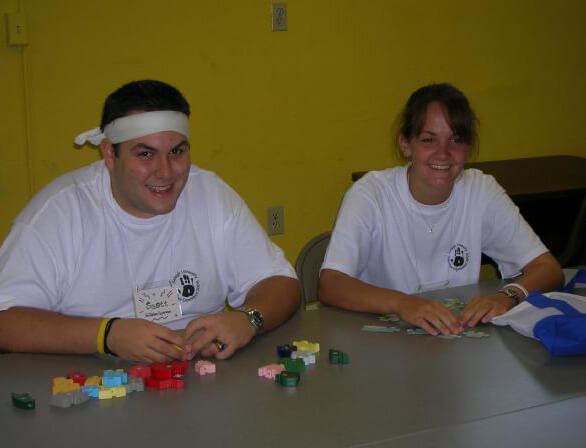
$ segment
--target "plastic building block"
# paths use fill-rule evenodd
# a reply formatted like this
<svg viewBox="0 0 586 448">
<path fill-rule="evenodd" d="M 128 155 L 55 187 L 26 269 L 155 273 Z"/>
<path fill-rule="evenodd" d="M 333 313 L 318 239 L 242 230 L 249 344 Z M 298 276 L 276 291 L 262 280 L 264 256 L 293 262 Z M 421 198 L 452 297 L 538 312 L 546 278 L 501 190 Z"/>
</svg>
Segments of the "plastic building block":
<svg viewBox="0 0 586 448">
<path fill-rule="evenodd" d="M 178 361 L 176 360 L 171 363 L 172 376 L 183 375 L 184 375 L 189 367 L 189 365 L 188 361 Z"/>
<path fill-rule="evenodd" d="M 277 353 L 280 358 L 290 358 L 292 352 L 297 350 L 297 347 L 293 345 L 289 344 L 283 344 L 285 345 L 281 345 L 277 346 Z"/>
<path fill-rule="evenodd" d="M 282 364 L 271 364 L 269 365 L 263 366 L 258 369 L 258 376 L 273 380 L 274 380 L 277 374 L 279 374 L 285 370 L 285 366 Z"/>
<path fill-rule="evenodd" d="M 195 370 L 198 375 L 202 375 L 216 373 L 216 368 L 215 364 L 209 361 L 203 360 L 198 360 L 194 365 Z"/>
<path fill-rule="evenodd" d="M 115 371 L 113 370 L 106 370 L 103 372 L 102 383 L 104 386 L 113 387 L 121 386 L 123 384 L 127 383 L 127 374 L 122 370 L 120 369 Z"/>
<path fill-rule="evenodd" d="M 75 383 L 80 384 L 82 387 L 85 383 L 87 378 L 85 374 L 82 372 L 72 372 L 67 375 L 67 379 L 71 379 Z"/>
<path fill-rule="evenodd" d="M 301 359 L 289 359 L 286 358 L 278 360 L 279 364 L 281 364 L 285 366 L 285 370 L 287 371 L 294 372 L 304 372 L 305 370 L 305 362 Z"/>
<path fill-rule="evenodd" d="M 331 364 L 349 364 L 350 360 L 348 354 L 336 349 L 330 349 L 329 352 L 329 360 Z"/>
<path fill-rule="evenodd" d="M 151 376 L 151 368 L 146 366 L 141 365 L 137 365 L 129 369 L 129 374 L 131 377 L 140 378 L 146 378 Z"/>
<path fill-rule="evenodd" d="M 131 377 L 128 382 L 128 383 L 124 385 L 127 394 L 134 392 L 140 392 L 144 391 L 144 382 L 143 378 L 139 378 Z"/>
<path fill-rule="evenodd" d="M 51 401 L 51 405 L 56 407 L 65 408 L 69 407 L 73 404 L 71 395 L 68 393 L 61 392 L 54 395 L 52 396 Z"/>
<path fill-rule="evenodd" d="M 91 376 L 87 378 L 84 385 L 87 386 L 99 386 L 101 383 L 101 377 L 99 376 Z"/>
<path fill-rule="evenodd" d="M 29 393 L 11 393 L 12 402 L 15 407 L 26 410 L 31 410 L 35 408 L 35 400 L 31 397 Z"/>
<path fill-rule="evenodd" d="M 283 371 L 282 373 L 276 375 L 275 380 L 276 383 L 282 386 L 289 387 L 296 387 L 300 380 L 300 376 L 298 372 Z"/>
<path fill-rule="evenodd" d="M 303 340 L 299 341 L 293 341 L 293 345 L 296 346 L 298 351 L 302 351 L 314 353 L 318 353 L 320 351 L 320 347 L 319 343 L 315 342 L 310 342 L 306 340 Z"/>
<path fill-rule="evenodd" d="M 145 385 L 147 388 L 163 390 L 173 388 L 173 380 L 172 378 L 160 379 L 152 377 L 145 379 Z"/>
<path fill-rule="evenodd" d="M 72 379 L 68 379 L 63 377 L 57 377 L 53 379 L 53 384 L 52 391 L 53 395 L 63 392 L 71 392 L 75 390 L 80 389 L 80 385 L 78 383 L 74 383 Z"/>
<path fill-rule="evenodd" d="M 82 389 L 77 389 L 77 390 L 67 393 L 72 396 L 72 401 L 73 405 L 78 405 L 86 402 L 89 401 L 89 395 L 81 390 Z"/>
<path fill-rule="evenodd" d="M 125 397 L 126 395 L 126 389 L 124 385 L 122 385 L 120 386 L 112 387 L 111 389 L 112 397 L 115 398 Z"/>
<path fill-rule="evenodd" d="M 153 378 L 162 380 L 165 379 L 171 379 L 173 375 L 172 368 L 170 364 L 156 363 L 151 364 L 151 372 Z"/>
<path fill-rule="evenodd" d="M 73 391 L 67 392 L 60 392 L 52 396 L 51 405 L 56 407 L 65 408 L 69 407 L 73 405 L 78 405 L 83 403 L 89 401 L 89 395 L 85 392 L 79 389 Z"/>
<path fill-rule="evenodd" d="M 462 337 L 462 336 L 454 334 L 442 335 L 444 334 L 438 334 L 437 337 L 443 339 L 458 339 Z"/>
<path fill-rule="evenodd" d="M 301 359 L 304 361 L 305 365 L 315 364 L 316 363 L 316 359 L 315 354 L 311 352 L 301 351 L 294 351 L 296 352 L 292 352 L 291 358 L 294 359 Z"/>
<path fill-rule="evenodd" d="M 107 387 L 101 386 L 99 390 L 98 398 L 101 400 L 104 399 L 112 399 L 113 395 L 110 387 Z"/>
<path fill-rule="evenodd" d="M 408 328 L 407 330 L 407 334 L 412 335 L 427 335 L 430 333 L 427 333 L 424 329 L 420 328 Z"/>
<path fill-rule="evenodd" d="M 185 387 L 185 383 L 183 379 L 177 378 L 173 378 L 172 381 L 172 387 L 175 389 L 182 389 Z"/>
<path fill-rule="evenodd" d="M 133 391 L 140 392 L 144 391 L 144 379 L 142 378 L 131 378 L 130 382 L 129 380 L 129 385 L 132 387 Z"/>
<path fill-rule="evenodd" d="M 87 385 L 82 386 L 81 389 L 84 392 L 91 398 L 98 398 L 99 396 L 99 386 L 97 385 Z"/>
</svg>

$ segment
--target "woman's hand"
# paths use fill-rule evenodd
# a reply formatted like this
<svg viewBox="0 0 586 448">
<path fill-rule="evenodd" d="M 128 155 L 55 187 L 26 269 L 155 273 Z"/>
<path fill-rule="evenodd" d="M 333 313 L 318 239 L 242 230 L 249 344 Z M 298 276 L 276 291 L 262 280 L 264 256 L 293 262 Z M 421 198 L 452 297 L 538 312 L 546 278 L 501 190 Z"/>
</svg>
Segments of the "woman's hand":
<svg viewBox="0 0 586 448">
<path fill-rule="evenodd" d="M 487 323 L 493 318 L 506 312 L 516 304 L 515 301 L 502 293 L 497 292 L 489 295 L 478 296 L 472 299 L 462 310 L 458 317 L 462 326 L 470 327 L 474 327 L 480 322 Z"/>
<path fill-rule="evenodd" d="M 422 328 L 430 334 L 435 336 L 439 333 L 446 335 L 453 334 L 459 334 L 462 330 L 462 326 L 451 310 L 438 301 L 429 300 L 411 296 L 402 298 L 397 304 L 397 311 L 403 320 L 411 324 Z"/>
</svg>

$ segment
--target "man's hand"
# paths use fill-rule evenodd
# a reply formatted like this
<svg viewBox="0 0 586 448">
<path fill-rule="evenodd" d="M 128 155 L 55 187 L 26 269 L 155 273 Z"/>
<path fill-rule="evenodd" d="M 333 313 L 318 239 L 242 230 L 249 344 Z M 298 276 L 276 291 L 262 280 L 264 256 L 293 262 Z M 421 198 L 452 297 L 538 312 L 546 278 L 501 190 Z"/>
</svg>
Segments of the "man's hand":
<svg viewBox="0 0 586 448">
<path fill-rule="evenodd" d="M 142 319 L 120 319 L 113 322 L 108 336 L 107 343 L 110 350 L 123 359 L 148 363 L 157 362 L 168 362 L 173 359 L 181 360 L 184 355 L 184 346 L 186 345 L 183 338 L 178 334 L 171 330 L 158 324 Z"/>
<path fill-rule="evenodd" d="M 225 359 L 233 355 L 236 350 L 248 344 L 255 334 L 255 330 L 244 313 L 234 311 L 219 314 L 204 316 L 192 320 L 186 327 L 183 335 L 189 347 L 186 351 L 186 358 L 191 359 L 198 353 L 204 356 L 214 356 L 219 359 Z M 226 344 L 226 348 L 221 352 L 215 343 L 219 341 Z"/>
<path fill-rule="evenodd" d="M 459 320 L 462 326 L 474 327 L 480 322 L 487 323 L 494 317 L 503 314 L 513 307 L 515 304 L 514 300 L 501 293 L 495 293 L 488 295 L 478 296 L 472 299 L 462 310 L 458 317 Z"/>
<path fill-rule="evenodd" d="M 462 330 L 462 326 L 450 310 L 440 302 L 414 297 L 403 297 L 397 304 L 397 311 L 403 320 L 411 324 L 422 328 L 430 334 L 436 336 L 440 332 L 445 335 L 454 334 L 459 334 Z"/>
</svg>

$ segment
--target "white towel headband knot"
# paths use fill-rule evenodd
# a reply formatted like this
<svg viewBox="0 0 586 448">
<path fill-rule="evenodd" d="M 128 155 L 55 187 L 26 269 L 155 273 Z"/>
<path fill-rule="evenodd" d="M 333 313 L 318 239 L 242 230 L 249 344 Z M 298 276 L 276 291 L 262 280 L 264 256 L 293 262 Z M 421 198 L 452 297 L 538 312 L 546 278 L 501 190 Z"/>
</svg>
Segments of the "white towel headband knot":
<svg viewBox="0 0 586 448">
<path fill-rule="evenodd" d="M 188 117 L 184 113 L 175 111 L 153 111 L 129 115 L 114 120 L 105 126 L 103 134 L 100 128 L 95 128 L 80 134 L 75 138 L 75 143 L 80 146 L 89 141 L 92 145 L 99 145 L 104 138 L 108 138 L 113 144 L 119 143 L 136 138 L 164 131 L 175 131 L 189 138 L 189 128 Z"/>
</svg>

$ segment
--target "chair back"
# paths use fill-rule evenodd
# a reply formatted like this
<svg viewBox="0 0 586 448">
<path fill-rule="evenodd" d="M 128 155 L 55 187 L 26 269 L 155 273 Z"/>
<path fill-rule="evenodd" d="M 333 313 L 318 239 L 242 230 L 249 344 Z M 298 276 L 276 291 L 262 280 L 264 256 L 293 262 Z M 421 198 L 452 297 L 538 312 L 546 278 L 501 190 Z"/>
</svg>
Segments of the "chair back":
<svg viewBox="0 0 586 448">
<path fill-rule="evenodd" d="M 324 259 L 331 235 L 331 230 L 317 236 L 312 239 L 304 246 L 296 260 L 295 269 L 302 286 L 302 293 L 304 305 L 318 300 L 319 272 Z"/>
</svg>

